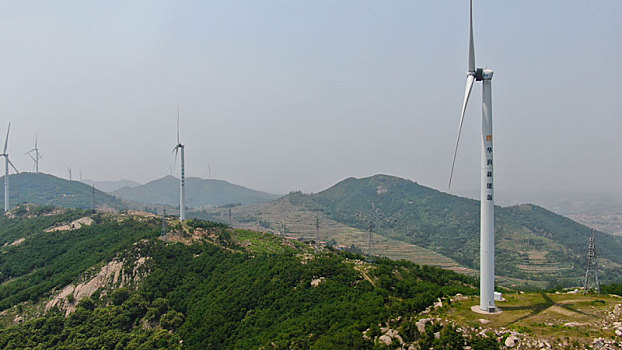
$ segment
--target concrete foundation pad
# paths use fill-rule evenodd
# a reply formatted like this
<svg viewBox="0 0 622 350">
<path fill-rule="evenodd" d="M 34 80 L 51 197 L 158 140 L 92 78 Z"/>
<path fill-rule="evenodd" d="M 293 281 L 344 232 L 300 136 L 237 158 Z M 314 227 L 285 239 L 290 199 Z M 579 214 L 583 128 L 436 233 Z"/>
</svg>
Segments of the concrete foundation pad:
<svg viewBox="0 0 622 350">
<path fill-rule="evenodd" d="M 502 313 L 502 311 L 501 309 L 497 307 L 495 312 L 490 312 L 481 310 L 479 305 L 475 305 L 471 307 L 471 310 L 476 313 L 486 315 L 496 315 Z"/>
</svg>

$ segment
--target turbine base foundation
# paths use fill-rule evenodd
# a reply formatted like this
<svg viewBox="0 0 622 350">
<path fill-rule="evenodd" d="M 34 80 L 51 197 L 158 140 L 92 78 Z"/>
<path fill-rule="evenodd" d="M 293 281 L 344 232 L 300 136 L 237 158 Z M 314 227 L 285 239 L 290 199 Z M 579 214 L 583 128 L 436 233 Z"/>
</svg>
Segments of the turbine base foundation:
<svg viewBox="0 0 622 350">
<path fill-rule="evenodd" d="M 480 305 L 475 305 L 471 307 L 471 309 L 472 311 L 479 314 L 490 315 L 494 315 L 501 314 L 502 312 L 502 310 L 498 307 L 493 308 L 488 310 L 489 311 L 482 310 L 480 307 Z"/>
</svg>

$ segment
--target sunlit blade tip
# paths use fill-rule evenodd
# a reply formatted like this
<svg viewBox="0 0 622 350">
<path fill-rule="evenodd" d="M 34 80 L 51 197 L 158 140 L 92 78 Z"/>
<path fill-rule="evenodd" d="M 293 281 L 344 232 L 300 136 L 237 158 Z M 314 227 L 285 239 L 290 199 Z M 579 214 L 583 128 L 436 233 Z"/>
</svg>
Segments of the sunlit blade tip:
<svg viewBox="0 0 622 350">
<path fill-rule="evenodd" d="M 475 70 L 475 61 L 474 44 L 473 31 L 472 4 L 472 0 L 470 0 L 470 18 L 469 51 L 468 72 L 474 72 Z"/>
<path fill-rule="evenodd" d="M 180 109 L 178 105 L 177 122 L 177 144 L 181 143 L 180 142 L 180 133 L 179 129 L 180 119 Z"/>
</svg>

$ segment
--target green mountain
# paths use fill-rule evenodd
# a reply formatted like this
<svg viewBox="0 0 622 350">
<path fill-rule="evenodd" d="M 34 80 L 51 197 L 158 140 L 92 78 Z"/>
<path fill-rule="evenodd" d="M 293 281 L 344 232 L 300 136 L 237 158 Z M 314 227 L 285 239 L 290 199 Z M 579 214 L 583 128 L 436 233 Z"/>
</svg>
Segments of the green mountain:
<svg viewBox="0 0 622 350">
<path fill-rule="evenodd" d="M 207 206 L 240 205 L 258 203 L 272 200 L 280 196 L 250 189 L 221 180 L 205 179 L 191 177 L 186 179 L 186 206 L 198 208 Z M 132 201 L 153 204 L 164 204 L 174 206 L 179 206 L 179 179 L 169 175 L 140 186 L 132 187 L 125 187 L 113 192 L 113 195 Z"/>
<path fill-rule="evenodd" d="M 125 187 L 133 187 L 138 186 L 141 184 L 135 181 L 127 180 L 105 181 L 100 181 L 85 179 L 80 181 L 90 185 L 94 185 L 98 189 L 104 192 L 110 193 Z"/>
<path fill-rule="evenodd" d="M 378 327 L 391 319 L 406 344 L 424 343 L 437 348 L 448 348 L 447 342 L 473 344 L 483 341 L 479 336 L 465 338 L 450 325 L 431 326 L 426 334 L 419 334 L 413 315 L 429 307 L 440 298 L 446 298 L 459 293 L 472 296 L 476 291 L 471 278 L 448 271 L 403 261 L 378 259 L 371 264 L 357 254 L 328 250 L 318 250 L 298 242 L 259 232 L 229 228 L 225 225 L 198 220 L 178 221 L 169 218 L 167 234 L 161 235 L 162 221 L 157 217 L 88 212 L 77 210 L 61 211 L 29 207 L 12 219 L 0 216 L 0 286 L 0 348 L 7 349 L 268 349 L 385 349 L 374 344 L 381 334 L 389 332 Z M 433 332 L 443 332 L 438 340 Z"/>
<path fill-rule="evenodd" d="M 29 203 L 40 205 L 51 205 L 70 208 L 91 208 L 93 198 L 96 208 L 108 208 L 121 209 L 126 207 L 124 203 L 120 200 L 111 195 L 95 189 L 94 193 L 92 186 L 86 184 L 78 181 L 71 181 L 56 177 L 52 175 L 41 173 L 20 173 L 9 176 L 10 191 L 10 203 L 12 207 L 18 204 Z M 0 198 L 4 198 L 4 186 L 0 186 Z M 4 177 L 1 177 L 0 183 L 4 184 Z"/>
<path fill-rule="evenodd" d="M 322 192 L 299 198 L 309 206 L 315 206 L 336 221 L 361 229 L 368 228 L 370 217 L 374 218 L 375 231 L 385 236 L 427 248 L 451 258 L 467 267 L 477 268 L 479 264 L 479 202 L 441 192 L 401 178 L 384 175 L 378 175 L 360 179 L 349 178 Z M 520 278 L 547 280 L 553 278 L 560 283 L 577 284 L 584 271 L 590 229 L 569 219 L 537 206 L 528 204 L 516 206 L 495 208 L 497 274 Z M 622 271 L 622 245 L 611 235 L 596 231 L 597 252 L 604 272 L 602 277 L 606 280 L 616 278 Z"/>
<path fill-rule="evenodd" d="M 228 223 L 230 214 L 233 226 L 265 230 L 297 238 L 326 241 L 341 248 L 367 253 L 369 249 L 369 222 L 373 221 L 374 254 L 409 260 L 419 263 L 440 266 L 476 276 L 479 265 L 479 201 L 444 193 L 421 185 L 412 181 L 383 174 L 361 179 L 349 178 L 317 194 L 292 193 L 275 201 L 234 208 L 229 212 L 226 207 L 189 213 L 194 216 Z M 558 284 L 572 286 L 581 285 L 580 278 L 584 275 L 590 229 L 570 219 L 534 205 L 525 205 L 495 208 L 496 231 L 496 272 L 504 285 L 520 288 L 537 288 L 552 287 Z M 607 281 L 613 280 L 622 273 L 622 244 L 612 235 L 595 231 L 601 278 Z"/>
</svg>

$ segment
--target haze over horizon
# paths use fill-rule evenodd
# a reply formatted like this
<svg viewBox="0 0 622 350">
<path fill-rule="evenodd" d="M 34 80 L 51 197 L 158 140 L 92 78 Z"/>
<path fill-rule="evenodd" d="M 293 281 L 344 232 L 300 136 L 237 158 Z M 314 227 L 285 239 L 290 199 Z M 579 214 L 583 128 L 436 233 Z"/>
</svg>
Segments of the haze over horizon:
<svg viewBox="0 0 622 350">
<path fill-rule="evenodd" d="M 168 1 L 87 3 L 62 1 L 52 3 L 0 2 L 0 44 L 3 48 L 0 111 L 0 135 L 3 143 L 7 122 L 12 121 L 9 154 L 19 171 L 32 171 L 32 161 L 22 154 L 31 148 L 38 133 L 42 171 L 67 178 L 66 166 L 72 166 L 74 180 L 82 168 L 84 179 L 109 180 L 125 179 L 144 183 L 169 174 L 175 137 L 177 106 L 181 107 L 181 136 L 186 148 L 186 176 L 207 178 L 210 165 L 212 177 L 270 193 L 318 192 L 348 177 L 362 177 L 381 173 L 403 177 L 446 192 L 459 118 L 467 66 L 468 1 L 430 2 L 362 2 L 353 0 L 336 2 L 301 1 L 292 3 L 275 1 L 179 2 Z M 622 125 L 620 97 L 622 14 L 622 3 L 613 0 L 546 2 L 532 0 L 513 3 L 474 0 L 476 63 L 495 69 L 493 84 L 496 188 L 501 193 L 551 191 L 622 193 L 621 173 Z M 473 90 L 462 136 L 451 193 L 464 194 L 479 187 L 481 87 Z"/>
</svg>

